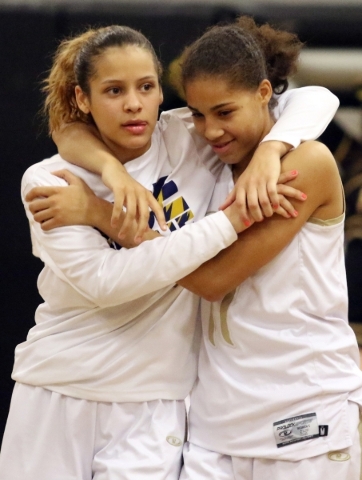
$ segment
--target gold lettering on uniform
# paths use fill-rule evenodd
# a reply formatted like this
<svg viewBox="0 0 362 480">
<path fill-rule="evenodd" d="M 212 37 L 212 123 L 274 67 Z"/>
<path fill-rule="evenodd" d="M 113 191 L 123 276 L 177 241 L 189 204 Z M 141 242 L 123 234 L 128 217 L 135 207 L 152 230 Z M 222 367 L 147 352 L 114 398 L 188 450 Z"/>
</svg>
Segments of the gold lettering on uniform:
<svg viewBox="0 0 362 480">
<path fill-rule="evenodd" d="M 212 345 L 216 346 L 215 341 L 215 323 L 213 313 L 213 308 L 214 304 L 212 302 L 210 305 L 209 328 L 209 332 L 208 330 L 209 337 L 209 341 L 210 341 Z"/>
<path fill-rule="evenodd" d="M 235 290 L 226 295 L 222 301 L 220 305 L 220 313 L 219 311 L 221 333 L 223 338 L 225 342 L 231 345 L 234 345 L 231 339 L 227 321 L 227 312 L 230 305 L 235 295 Z M 210 304 L 209 327 L 208 335 L 209 337 L 209 341 L 216 347 L 215 338 L 215 316 L 214 316 L 217 304 L 215 302 Z"/>
<path fill-rule="evenodd" d="M 234 345 L 231 339 L 229 330 L 227 322 L 227 312 L 230 305 L 233 299 L 235 294 L 235 290 L 226 295 L 222 301 L 220 307 L 221 332 L 224 339 L 228 344 L 233 345 Z"/>
</svg>

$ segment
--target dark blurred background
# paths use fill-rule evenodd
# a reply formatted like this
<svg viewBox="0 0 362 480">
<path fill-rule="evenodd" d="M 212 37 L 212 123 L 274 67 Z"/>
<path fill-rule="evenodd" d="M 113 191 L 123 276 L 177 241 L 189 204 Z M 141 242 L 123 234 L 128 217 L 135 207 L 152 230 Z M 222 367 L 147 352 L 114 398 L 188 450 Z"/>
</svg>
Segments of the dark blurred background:
<svg viewBox="0 0 362 480">
<path fill-rule="evenodd" d="M 321 138 L 335 154 L 346 188 L 348 215 L 346 226 L 346 255 L 350 300 L 350 321 L 356 324 L 362 323 L 361 275 L 362 269 L 362 119 L 361 112 L 362 90 L 362 1 L 268 1 L 206 1 L 177 0 L 151 1 L 135 0 L 131 3 L 113 0 L 100 2 L 83 0 L 68 2 L 64 0 L 0 0 L 0 62 L 1 70 L 0 93 L 1 219 L 1 303 L 5 309 L 1 312 L 2 332 L 0 339 L 0 440 L 5 424 L 13 385 L 11 374 L 15 346 L 25 340 L 28 330 L 34 325 L 34 311 L 41 300 L 36 290 L 36 278 L 42 266 L 40 261 L 32 257 L 28 227 L 20 197 L 20 183 L 22 174 L 28 166 L 55 153 L 55 146 L 48 137 L 38 114 L 41 104 L 40 83 L 51 63 L 51 55 L 60 40 L 89 26 L 103 26 L 116 23 L 127 25 L 140 30 L 150 39 L 166 68 L 180 53 L 184 45 L 191 42 L 210 25 L 233 20 L 239 14 L 251 14 L 260 22 L 268 22 L 295 32 L 307 43 L 301 62 L 300 74 L 294 80 L 295 86 L 318 84 L 329 88 L 341 99 L 341 107 L 335 119 Z M 164 87 L 165 99 L 163 109 L 178 107 L 183 104 L 165 83 Z"/>
</svg>

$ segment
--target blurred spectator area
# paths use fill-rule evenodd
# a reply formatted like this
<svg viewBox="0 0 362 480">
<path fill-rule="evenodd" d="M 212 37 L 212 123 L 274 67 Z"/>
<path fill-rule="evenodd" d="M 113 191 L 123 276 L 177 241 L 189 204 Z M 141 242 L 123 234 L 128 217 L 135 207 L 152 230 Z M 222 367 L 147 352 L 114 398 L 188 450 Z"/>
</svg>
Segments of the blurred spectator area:
<svg viewBox="0 0 362 480">
<path fill-rule="evenodd" d="M 348 218 L 352 225 L 349 230 L 347 258 L 351 296 L 353 300 L 353 322 L 362 322 L 360 298 L 362 265 L 360 216 L 362 211 L 362 200 L 359 180 L 362 175 L 361 147 L 362 53 L 362 2 L 344 0 L 278 1 L 236 0 L 232 1 L 204 0 L 200 2 L 193 0 L 172 0 L 156 1 L 134 0 L 130 4 L 119 0 L 97 1 L 83 0 L 0 0 L 0 63 L 2 72 L 0 86 L 1 223 L 1 272 L 2 334 L 0 338 L 1 369 L 0 382 L 0 437 L 3 430 L 8 409 L 12 385 L 10 377 L 15 346 L 24 340 L 29 329 L 34 323 L 34 310 L 40 301 L 36 287 L 36 279 L 42 264 L 31 255 L 29 232 L 19 194 L 21 177 L 28 166 L 55 153 L 55 147 L 47 135 L 38 112 L 41 106 L 40 87 L 44 72 L 51 66 L 51 55 L 60 39 L 82 30 L 88 26 L 102 26 L 116 23 L 125 24 L 140 30 L 150 39 L 166 68 L 178 56 L 185 45 L 193 40 L 212 24 L 230 21 L 240 14 L 251 14 L 260 22 L 268 22 L 297 33 L 306 44 L 301 60 L 300 71 L 294 80 L 296 85 L 320 84 L 329 87 L 341 100 L 341 110 L 322 138 L 336 155 L 348 194 L 347 198 Z M 165 82 L 165 109 L 181 106 L 182 102 Z"/>
</svg>

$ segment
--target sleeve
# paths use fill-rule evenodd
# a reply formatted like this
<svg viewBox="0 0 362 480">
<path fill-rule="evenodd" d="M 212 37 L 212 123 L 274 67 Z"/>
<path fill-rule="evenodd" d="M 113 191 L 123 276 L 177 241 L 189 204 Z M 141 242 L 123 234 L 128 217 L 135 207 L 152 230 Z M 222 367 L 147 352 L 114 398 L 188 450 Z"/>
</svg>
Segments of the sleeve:
<svg viewBox="0 0 362 480">
<path fill-rule="evenodd" d="M 273 112 L 277 121 L 271 130 L 269 134 L 264 137 L 263 142 L 273 140 L 281 141 L 290 144 L 295 148 L 303 141 L 312 140 L 317 139 L 324 131 L 334 116 L 339 106 L 339 99 L 327 89 L 323 87 L 315 86 L 311 86 L 288 90 L 279 97 L 278 104 Z"/>
<path fill-rule="evenodd" d="M 116 250 L 112 249 L 102 235 L 94 228 L 85 226 L 63 227 L 44 232 L 38 223 L 34 221 L 24 199 L 27 192 L 32 188 L 40 184 L 47 185 L 58 184 L 59 180 L 48 172 L 43 172 L 39 175 L 24 175 L 22 187 L 22 195 L 32 234 L 32 241 L 36 244 L 34 250 L 45 264 L 60 278 L 97 306 L 110 307 L 130 301 L 170 285 L 190 273 L 237 239 L 237 234 L 226 216 L 221 211 L 193 224 L 188 225 L 166 237 L 162 237 L 143 243 L 136 248 Z"/>
</svg>

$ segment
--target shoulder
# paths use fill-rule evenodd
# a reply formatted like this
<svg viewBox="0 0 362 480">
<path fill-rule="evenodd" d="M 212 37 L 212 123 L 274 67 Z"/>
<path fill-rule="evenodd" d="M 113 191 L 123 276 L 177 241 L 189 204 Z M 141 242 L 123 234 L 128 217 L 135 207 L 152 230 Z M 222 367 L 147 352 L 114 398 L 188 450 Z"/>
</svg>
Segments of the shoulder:
<svg viewBox="0 0 362 480">
<path fill-rule="evenodd" d="M 312 172 L 316 175 L 324 175 L 338 172 L 336 162 L 331 152 L 326 145 L 317 141 L 308 141 L 301 144 L 285 156 L 283 160 L 282 165 L 284 171 L 295 168 L 301 169 L 302 172 Z"/>
<path fill-rule="evenodd" d="M 303 191 L 307 196 L 306 209 L 309 210 L 309 216 L 325 219 L 333 218 L 343 213 L 342 184 L 337 164 L 330 150 L 323 143 L 316 141 L 302 143 L 302 144 L 286 156 L 282 166 L 283 171 L 298 170 L 298 176 L 289 184 L 292 186 Z M 300 206 L 298 211 L 302 211 L 304 207 Z"/>
<path fill-rule="evenodd" d="M 160 116 L 160 120 L 161 124 L 166 123 L 167 124 L 170 120 L 174 119 L 178 119 L 180 122 L 192 125 L 193 124 L 192 117 L 190 110 L 186 107 L 181 107 L 183 108 L 179 108 L 166 111 L 162 112 Z"/>
<path fill-rule="evenodd" d="M 67 185 L 66 181 L 52 174 L 58 170 L 66 169 L 70 171 L 74 174 L 80 177 L 88 183 L 89 177 L 98 177 L 98 176 L 66 161 L 58 153 L 56 155 L 32 165 L 24 172 L 21 183 L 21 188 L 22 194 L 26 194 L 31 188 L 38 186 L 63 186 Z"/>
<path fill-rule="evenodd" d="M 39 180 L 40 181 L 45 176 L 49 176 L 50 172 L 54 171 L 58 169 L 65 168 L 67 163 L 61 158 L 59 154 L 57 154 L 51 157 L 34 164 L 27 168 L 23 175 L 22 180 L 23 183 L 31 182 Z"/>
</svg>

